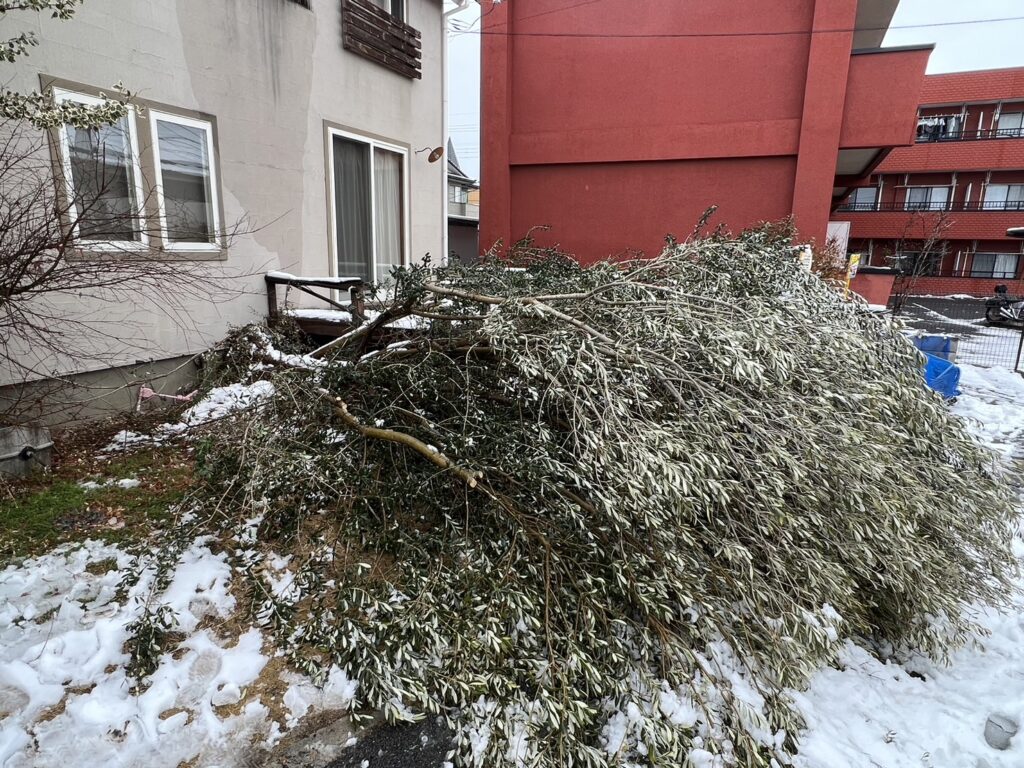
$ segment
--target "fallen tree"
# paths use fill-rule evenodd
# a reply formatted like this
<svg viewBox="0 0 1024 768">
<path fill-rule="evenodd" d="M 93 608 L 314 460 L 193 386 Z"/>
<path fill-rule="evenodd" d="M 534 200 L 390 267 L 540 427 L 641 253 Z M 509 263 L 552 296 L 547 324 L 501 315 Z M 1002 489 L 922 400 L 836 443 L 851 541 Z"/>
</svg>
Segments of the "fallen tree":
<svg viewBox="0 0 1024 768">
<path fill-rule="evenodd" d="M 359 681 L 358 710 L 382 710 L 393 720 L 443 715 L 455 732 L 458 766 L 787 765 L 799 727 L 786 698 L 850 636 L 881 652 L 912 650 L 941 656 L 975 631 L 965 607 L 975 601 L 1000 602 L 1008 587 L 1013 506 L 987 455 L 921 382 L 919 354 L 895 330 L 799 268 L 782 230 L 763 228 L 733 240 L 722 236 L 671 245 L 654 260 L 582 267 L 560 254 L 527 249 L 482 267 L 414 268 L 397 273 L 392 297 L 375 320 L 299 359 L 271 349 L 266 329 L 243 329 L 224 356 L 225 376 L 269 377 L 277 395 L 205 437 L 198 454 L 206 488 L 190 525 L 229 537 L 257 619 L 270 627 L 294 664 L 315 676 L 338 664 Z M 430 320 L 429 328 L 399 336 L 388 325 L 407 315 Z M 268 565 L 270 552 L 290 555 L 286 578 Z"/>
</svg>

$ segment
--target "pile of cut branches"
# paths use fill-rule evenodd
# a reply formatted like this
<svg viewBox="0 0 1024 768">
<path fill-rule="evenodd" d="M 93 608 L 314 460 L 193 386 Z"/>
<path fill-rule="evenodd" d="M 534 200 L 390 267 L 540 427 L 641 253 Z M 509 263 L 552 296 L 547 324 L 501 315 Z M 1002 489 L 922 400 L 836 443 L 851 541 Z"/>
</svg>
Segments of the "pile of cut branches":
<svg viewBox="0 0 1024 768">
<path fill-rule="evenodd" d="M 455 733 L 457 766 L 759 765 L 788 764 L 799 725 L 786 696 L 852 636 L 877 648 L 911 649 L 941 656 L 975 630 L 963 608 L 973 601 L 999 602 L 1007 589 L 1013 507 L 987 455 L 922 383 L 920 356 L 895 329 L 800 269 L 783 231 L 766 227 L 743 235 L 672 243 L 656 259 L 582 267 L 558 253 L 527 250 L 475 267 L 414 268 L 397 272 L 390 299 L 377 318 L 304 358 L 267 353 L 265 329 L 243 330 L 235 348 L 251 352 L 254 375 L 272 378 L 277 394 L 269 403 L 219 428 L 200 448 L 209 526 L 234 534 L 254 616 L 274 633 L 295 664 L 315 676 L 338 664 L 359 681 L 357 708 L 382 710 L 394 720 L 443 715 Z M 380 341 L 382 331 L 407 315 L 430 321 L 423 329 Z M 291 554 L 286 577 L 265 553 Z"/>
</svg>

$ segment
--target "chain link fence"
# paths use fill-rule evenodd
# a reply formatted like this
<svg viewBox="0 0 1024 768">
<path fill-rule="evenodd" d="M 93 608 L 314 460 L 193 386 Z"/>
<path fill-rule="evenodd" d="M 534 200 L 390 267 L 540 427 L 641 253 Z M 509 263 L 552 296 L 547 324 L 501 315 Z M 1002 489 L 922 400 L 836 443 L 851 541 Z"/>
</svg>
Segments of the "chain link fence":
<svg viewBox="0 0 1024 768">
<path fill-rule="evenodd" d="M 948 336 L 956 340 L 955 362 L 987 367 L 1001 367 L 1016 371 L 1022 371 L 1022 347 L 1024 343 L 1024 324 L 1009 322 L 991 323 L 985 318 L 986 300 L 975 298 L 945 298 L 909 297 L 899 318 L 910 328 L 929 334 Z"/>
</svg>

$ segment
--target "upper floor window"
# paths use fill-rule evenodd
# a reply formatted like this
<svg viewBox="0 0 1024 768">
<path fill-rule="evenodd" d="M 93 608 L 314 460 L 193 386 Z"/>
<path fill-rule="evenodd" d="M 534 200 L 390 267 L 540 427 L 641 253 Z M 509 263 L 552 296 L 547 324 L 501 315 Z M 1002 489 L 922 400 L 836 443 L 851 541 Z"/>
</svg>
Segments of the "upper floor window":
<svg viewBox="0 0 1024 768">
<path fill-rule="evenodd" d="M 946 186 L 930 186 L 926 187 L 910 187 L 906 189 L 905 210 L 945 210 L 948 204 L 950 189 Z"/>
<path fill-rule="evenodd" d="M 454 184 L 450 184 L 448 189 L 449 193 L 448 196 L 449 202 L 463 204 L 468 202 L 469 190 L 465 187 Z"/>
<path fill-rule="evenodd" d="M 1002 137 L 1021 137 L 1024 133 L 1024 112 L 1012 112 L 1000 114 L 997 125 L 996 135 Z"/>
<path fill-rule="evenodd" d="M 370 0 L 370 2 L 398 19 L 405 21 L 406 17 L 405 0 Z"/>
<path fill-rule="evenodd" d="M 848 199 L 845 208 L 854 211 L 868 211 L 875 210 L 877 201 L 878 191 L 877 187 L 861 187 L 853 190 Z"/>
<path fill-rule="evenodd" d="M 975 253 L 972 263 L 971 277 L 981 277 L 999 279 L 1012 279 L 1016 277 L 1019 255 L 1015 254 L 995 253 Z"/>
<path fill-rule="evenodd" d="M 79 128 L 68 124 L 59 131 L 59 149 L 70 225 L 75 236 L 98 247 L 124 245 L 137 247 L 147 244 L 135 113 L 131 111 L 115 123 L 95 128 Z M 59 101 L 72 101 L 92 106 L 103 103 L 98 98 L 57 90 L 54 97 Z"/>
<path fill-rule="evenodd" d="M 985 189 L 984 199 L 982 207 L 986 210 L 1011 210 L 1015 211 L 1024 210 L 1024 184 L 990 184 Z"/>
<path fill-rule="evenodd" d="M 923 142 L 935 141 L 959 137 L 962 130 L 962 115 L 949 115 L 947 116 L 932 116 L 919 118 L 917 128 L 917 142 Z"/>
</svg>

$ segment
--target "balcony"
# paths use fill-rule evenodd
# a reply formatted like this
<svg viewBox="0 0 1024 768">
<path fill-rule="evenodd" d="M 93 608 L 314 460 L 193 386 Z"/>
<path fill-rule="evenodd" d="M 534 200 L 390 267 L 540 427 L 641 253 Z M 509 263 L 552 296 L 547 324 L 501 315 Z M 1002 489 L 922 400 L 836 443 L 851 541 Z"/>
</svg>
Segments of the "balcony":
<svg viewBox="0 0 1024 768">
<path fill-rule="evenodd" d="M 942 134 L 918 135 L 915 142 L 917 144 L 946 143 L 945 142 L 1024 138 L 1024 127 L 1015 129 L 994 129 L 970 131 L 955 131 Z"/>
<path fill-rule="evenodd" d="M 415 79 L 421 79 L 422 44 L 420 32 L 368 0 L 341 0 L 342 36 L 343 48 L 377 63 L 404 77 Z"/>
<path fill-rule="evenodd" d="M 845 204 L 836 209 L 839 212 L 890 212 L 895 211 L 912 213 L 917 212 L 928 212 L 932 213 L 970 211 L 999 212 L 1011 212 L 1024 211 L 1024 201 L 1002 201 L 998 202 L 972 202 L 941 206 L 926 204 L 904 203 L 865 203 Z"/>
<path fill-rule="evenodd" d="M 479 219 L 479 205 L 466 202 L 458 202 L 448 201 L 448 213 L 449 217 L 478 221 Z"/>
</svg>

